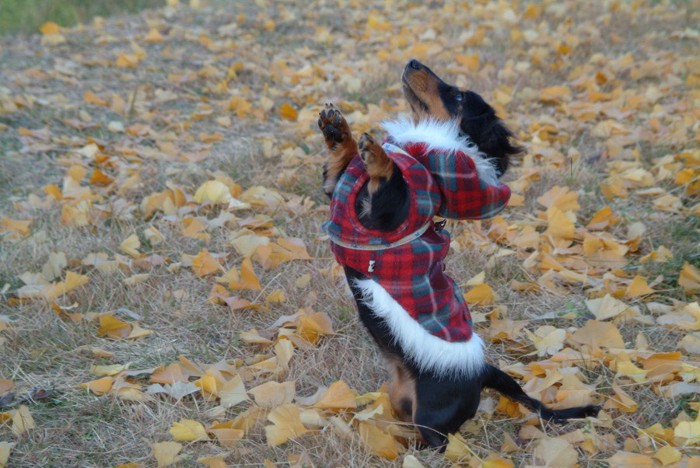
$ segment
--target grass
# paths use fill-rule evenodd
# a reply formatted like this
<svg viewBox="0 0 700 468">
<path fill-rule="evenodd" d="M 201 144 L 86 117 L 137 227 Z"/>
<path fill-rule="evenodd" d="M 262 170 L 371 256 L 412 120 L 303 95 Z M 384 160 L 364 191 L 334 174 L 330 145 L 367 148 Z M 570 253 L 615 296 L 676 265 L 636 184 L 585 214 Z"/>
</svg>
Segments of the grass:
<svg viewBox="0 0 700 468">
<path fill-rule="evenodd" d="M 0 0 L 0 34 L 7 35 L 37 33 L 41 25 L 48 21 L 52 21 L 63 27 L 70 27 L 79 24 L 88 24 L 95 16 L 104 17 L 137 12 L 147 8 L 159 7 L 164 4 L 164 0 L 122 0 L 118 1 L 104 0 Z"/>
<path fill-rule="evenodd" d="M 440 45 L 424 62 L 491 98 L 502 82 L 515 89 L 507 120 L 530 148 L 537 150 L 530 131 L 536 124 L 554 122 L 568 141 L 539 144 L 544 154 L 533 167 L 515 167 L 506 177 L 512 183 L 530 169 L 539 176 L 524 192 L 525 204 L 503 212 L 509 230 L 529 225 L 545 230 L 537 198 L 557 184 L 578 194 L 577 228 L 607 204 L 622 221 L 608 232 L 624 241 L 629 222 L 642 221 L 648 229 L 638 253 L 630 254 L 626 273 L 665 277 L 653 301 L 691 301 L 675 283 L 683 261 L 699 265 L 700 220 L 685 213 L 698 199 L 683 195 L 681 213 L 661 213 L 642 197 L 606 201 L 599 189 L 610 161 L 603 150 L 609 139 L 591 135 L 597 120 L 573 119 L 564 105 L 543 105 L 537 97 L 542 87 L 565 84 L 584 102 L 586 94 L 570 81 L 602 70 L 615 79 L 603 91 L 619 86 L 643 97 L 650 83 L 668 93 L 661 103 L 692 102 L 694 92 L 684 83 L 695 43 L 672 35 L 695 14 L 685 2 L 642 4 L 601 15 L 599 6 L 567 1 L 545 6 L 541 17 L 512 24 L 493 2 L 478 2 L 465 11 L 407 1 L 390 11 L 377 1 L 340 13 L 335 4 L 212 1 L 209 7 L 146 10 L 164 1 L 82 2 L 0 1 L 0 30 L 8 34 L 0 42 L 0 129 L 0 218 L 33 219 L 30 236 L 15 241 L 0 234 L 0 288 L 9 287 L 0 297 L 0 316 L 9 316 L 13 326 L 0 332 L 0 378 L 13 380 L 18 398 L 35 388 L 53 389 L 51 398 L 28 405 L 38 428 L 18 438 L 0 421 L 0 439 L 17 443 L 10 456 L 11 466 L 110 466 L 130 462 L 152 465 L 151 443 L 172 440 L 168 430 L 183 417 L 207 424 L 239 415 L 242 405 L 213 416 L 217 404 L 198 396 L 176 400 L 157 396 L 142 403 L 89 393 L 79 384 L 95 379 L 91 365 L 129 363 L 132 369 L 147 369 L 175 362 L 181 354 L 197 362 L 256 362 L 270 350 L 245 344 L 239 333 L 268 327 L 279 317 L 306 307 L 330 315 L 336 332 L 314 347 L 296 349 L 286 380 L 296 380 L 298 397 L 342 379 L 359 393 L 374 392 L 388 379 L 375 346 L 363 330 L 319 228 L 327 213 L 327 201 L 318 187 L 325 149 L 315 126 L 315 112 L 327 101 L 336 101 L 361 132 L 405 109 L 396 80 L 409 52 L 391 42 L 400 34 Z M 592 317 L 585 305 L 588 289 L 579 284 L 562 285 L 564 295 L 544 289 L 533 294 L 512 290 L 511 281 L 535 282 L 543 272 L 523 265 L 531 253 L 488 238 L 490 222 L 451 224 L 454 248 L 447 260 L 450 273 L 462 284 L 483 270 L 496 295 L 502 318 L 528 321 L 528 331 L 549 324 L 572 331 Z M 267 271 L 253 263 L 265 291 L 283 289 L 286 301 L 262 311 L 233 311 L 207 301 L 214 279 L 197 277 L 183 262 L 206 246 L 227 270 L 243 260 L 228 240 L 243 220 L 270 218 L 273 233 L 302 238 L 312 258 Z M 602 466 L 608 457 L 639 442 L 637 429 L 659 422 L 669 428 L 682 412 L 692 416 L 696 395 L 662 399 L 652 384 L 633 385 L 604 365 L 580 370 L 598 402 L 610 402 L 613 382 L 623 385 L 640 405 L 634 414 L 608 408 L 611 427 L 579 423 L 540 426 L 551 438 L 580 429 L 601 443 L 598 454 L 579 453 L 581 466 Z M 267 458 L 276 464 L 287 464 L 289 455 L 304 453 L 318 466 L 401 466 L 403 456 L 391 462 L 366 452 L 356 430 L 347 435 L 330 427 L 275 448 L 267 444 L 262 420 L 230 450 L 211 440 L 184 444 L 182 466 L 194 466 L 200 457 L 221 454 L 229 464 L 258 466 Z M 89 276 L 89 283 L 58 299 L 59 304 L 85 314 L 129 310 L 141 316 L 140 324 L 155 333 L 135 342 L 97 337 L 97 323 L 63 320 L 43 301 L 16 303 L 7 300 L 24 284 L 20 275 L 41 272 L 51 252 L 65 252 L 69 270 Z M 506 435 L 515 441 L 519 449 L 507 455 L 516 465 L 537 464 L 532 451 L 539 441 L 522 437 L 523 422 L 492 410 L 499 397 L 484 393 L 484 410 L 463 427 L 462 435 L 482 458 L 498 452 Z M 190 201 L 198 186 L 221 172 L 246 189 L 257 185 L 280 191 L 292 206 L 235 210 L 203 207 Z M 90 225 L 76 228 L 61 223 L 62 209 L 71 199 L 44 205 L 46 184 L 64 187 L 67 171 L 76 165 L 87 169 L 80 185 L 95 194 Z M 612 74 L 601 57 L 613 59 L 631 51 L 638 63 L 672 54 L 683 78 L 663 82 L 665 70 L 640 82 L 630 79 L 628 69 Z M 646 336 L 651 351 L 672 351 L 685 333 L 656 325 L 652 322 L 625 322 L 618 325 L 631 351 L 639 334 Z M 540 362 L 524 333 L 517 341 L 489 342 L 489 362 L 512 365 Z M 144 217 L 140 207 L 145 196 L 177 186 L 190 200 L 178 215 Z M 681 105 L 667 115 L 650 105 L 623 122 L 646 136 L 651 117 L 663 129 L 690 118 Z M 641 150 L 640 167 L 650 171 L 657 157 L 694 147 L 692 140 L 672 146 L 662 140 L 626 146 Z M 208 229 L 209 242 L 183 236 L 181 218 L 194 215 L 209 223 L 223 213 L 234 216 L 222 226 Z M 48 45 L 32 34 L 45 20 L 88 26 L 64 32 L 66 44 Z M 132 233 L 140 237 L 142 254 L 167 258 L 168 266 L 153 266 L 130 259 L 119 246 Z M 140 90 L 130 113 L 84 103 L 84 92 L 90 89 L 109 103 L 115 95 L 128 102 L 135 88 Z M 80 263 L 92 251 L 121 261 L 116 271 L 105 273 Z M 450 466 L 441 454 L 409 445 L 406 451 L 427 466 Z M 560 58 L 548 46 L 571 36 L 583 42 L 570 57 Z M 662 244 L 675 254 L 670 262 L 641 264 L 637 260 Z M 133 53 L 132 42 L 147 54 L 135 68 L 116 67 L 118 55 Z M 455 64 L 454 55 L 481 53 L 481 69 L 468 70 Z M 240 116 L 226 108 L 232 95 L 249 101 L 254 112 Z M 484 319 L 475 327 L 488 341 L 492 306 L 472 308 Z M 284 122 L 276 112 L 281 103 L 292 103 L 301 116 L 298 122 Z M 98 166 L 116 180 L 113 186 L 100 187 L 87 181 Z M 475 26 L 487 24 L 490 30 L 480 45 L 463 45 Z M 228 92 L 213 92 L 232 63 L 244 63 L 237 76 L 226 80 Z M 516 26 L 544 35 L 533 44 L 512 39 Z M 95 140 L 107 161 L 80 156 L 79 149 Z M 155 227 L 167 240 L 159 244 L 148 242 L 143 231 Z M 530 72 L 504 73 L 507 62 L 531 64 Z M 114 132 L 107 128 L 112 120 L 143 131 Z M 369 15 L 384 15 L 387 27 L 370 28 Z M 275 102 L 269 113 L 255 114 L 263 97 Z M 221 141 L 204 145 L 199 134 L 221 133 Z M 131 287 L 123 280 L 144 272 L 151 276 Z M 93 15 L 110 16 L 99 30 L 89 24 Z M 338 86 L 347 77 L 361 79 L 360 88 Z M 161 33 L 163 41 L 144 41 L 152 27 Z M 95 357 L 89 350 L 96 347 L 114 354 L 112 358 Z M 658 184 L 678 195 L 681 190 L 666 179 Z M 570 148 L 582 155 L 571 166 L 566 155 Z M 240 296 L 254 301 L 260 292 L 237 291 Z M 195 107 L 212 108 L 212 115 L 194 115 Z M 245 383 L 248 389 L 267 380 L 256 376 Z M 147 375 L 131 379 L 143 387 L 149 384 Z M 37 137 L 22 135 L 22 128 L 44 133 Z M 697 366 L 697 356 L 683 355 L 684 362 Z M 312 281 L 299 287 L 296 279 L 308 274 Z M 502 248 L 518 251 L 494 260 Z M 207 78 L 207 66 L 216 69 L 216 78 Z M 555 61 L 565 61 L 559 70 L 548 68 Z M 381 28 L 398 28 L 385 38 Z M 166 142 L 177 150 L 159 152 Z M 604 352 L 601 362 L 616 358 Z"/>
</svg>

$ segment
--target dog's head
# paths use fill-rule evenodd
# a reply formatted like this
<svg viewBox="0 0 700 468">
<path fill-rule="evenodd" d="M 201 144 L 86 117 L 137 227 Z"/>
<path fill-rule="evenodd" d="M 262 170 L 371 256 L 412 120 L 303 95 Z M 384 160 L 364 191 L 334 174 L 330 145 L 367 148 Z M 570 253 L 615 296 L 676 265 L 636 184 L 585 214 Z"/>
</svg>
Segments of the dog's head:
<svg viewBox="0 0 700 468">
<path fill-rule="evenodd" d="M 522 148 L 511 143 L 512 133 L 496 115 L 495 110 L 478 94 L 472 91 L 464 91 L 445 82 L 426 66 L 416 60 L 411 60 L 405 67 L 402 77 L 404 94 L 412 110 L 416 120 L 431 118 L 441 121 L 453 120 L 458 123 L 462 133 L 468 136 L 484 154 L 495 160 L 499 177 L 507 170 L 509 158 L 522 152 Z"/>
</svg>

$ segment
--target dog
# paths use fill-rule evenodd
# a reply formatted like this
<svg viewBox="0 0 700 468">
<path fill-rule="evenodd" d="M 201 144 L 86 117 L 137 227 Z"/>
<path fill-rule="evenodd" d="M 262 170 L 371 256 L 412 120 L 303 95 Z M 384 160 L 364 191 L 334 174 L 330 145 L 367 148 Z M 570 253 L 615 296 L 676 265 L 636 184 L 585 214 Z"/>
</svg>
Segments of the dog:
<svg viewBox="0 0 700 468">
<path fill-rule="evenodd" d="M 475 416 L 483 387 L 494 389 L 538 414 L 545 420 L 560 421 L 597 415 L 599 407 L 593 405 L 555 410 L 528 396 L 514 379 L 484 360 L 484 343 L 474 331 L 467 305 L 455 281 L 444 273 L 444 261 L 449 249 L 449 235 L 444 229 L 444 222 L 434 223 L 434 216 L 457 219 L 482 219 L 492 217 L 506 206 L 511 191 L 498 180 L 507 170 L 511 158 L 521 153 L 523 148 L 511 143 L 513 134 L 479 94 L 449 85 L 422 63 L 411 59 L 402 73 L 403 92 L 413 116 L 383 123 L 389 137 L 382 146 L 365 132 L 357 142 L 340 110 L 328 103 L 317 120 L 330 154 L 324 169 L 323 191 L 331 198 L 330 219 L 323 225 L 330 238 L 332 251 L 343 268 L 358 309 L 359 317 L 385 357 L 391 373 L 389 392 L 392 408 L 399 419 L 415 424 L 423 443 L 444 450 L 448 434 L 456 432 L 465 421 Z"/>
</svg>

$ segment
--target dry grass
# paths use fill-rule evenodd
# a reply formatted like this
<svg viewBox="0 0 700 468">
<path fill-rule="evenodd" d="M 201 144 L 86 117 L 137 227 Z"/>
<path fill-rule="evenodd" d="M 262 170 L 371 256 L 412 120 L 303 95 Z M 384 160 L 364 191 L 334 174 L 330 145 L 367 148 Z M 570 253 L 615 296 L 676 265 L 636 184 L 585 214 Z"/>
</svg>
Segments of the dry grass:
<svg viewBox="0 0 700 468">
<path fill-rule="evenodd" d="M 405 52 L 388 61 L 376 59 L 378 52 L 392 51 L 386 41 L 373 42 L 371 32 L 359 43 L 348 31 L 363 31 L 371 8 L 339 10 L 335 5 L 240 3 L 196 9 L 166 9 L 107 20 L 102 30 L 83 28 L 67 33 L 68 44 L 44 47 L 38 37 L 0 40 L 0 105 L 30 95 L 32 103 L 0 114 L 0 213 L 16 219 L 27 215 L 21 204 L 49 183 L 61 184 L 71 154 L 93 137 L 116 155 L 123 136 L 105 130 L 111 120 L 148 124 L 161 135 L 172 131 L 174 142 L 182 153 L 203 151 L 207 157 L 196 163 L 171 158 L 144 158 L 136 164 L 119 155 L 119 166 L 141 173 L 143 183 L 121 195 L 135 210 L 77 230 L 60 223 L 60 206 L 33 211 L 32 235 L 16 242 L 0 237 L 0 289 L 7 283 L 9 292 L 0 297 L 0 315 L 9 315 L 13 327 L 0 333 L 0 378 L 12 379 L 20 396 L 35 388 L 52 389 L 52 397 L 29 406 L 38 428 L 17 438 L 0 422 L 0 439 L 15 441 L 10 466 L 112 466 L 129 461 L 153 466 L 150 443 L 171 439 L 167 429 L 183 417 L 206 421 L 213 404 L 200 398 L 158 399 L 142 404 L 88 393 L 76 386 L 95 378 L 90 369 L 93 364 L 130 363 L 131 369 L 146 369 L 175 362 L 180 354 L 200 363 L 252 358 L 259 350 L 240 342 L 240 331 L 267 328 L 277 317 L 308 307 L 329 314 L 337 333 L 314 348 L 297 350 L 287 379 L 296 381 L 297 395 L 311 395 L 319 387 L 342 379 L 359 393 L 376 391 L 387 377 L 375 348 L 360 324 L 343 282 L 322 272 L 333 264 L 319 226 L 325 215 L 325 202 L 319 187 L 323 146 L 312 125 L 283 123 L 275 111 L 285 101 L 300 109 L 314 109 L 329 99 L 341 102 L 349 112 L 367 113 L 367 104 L 381 105 L 358 126 L 369 126 L 405 107 L 395 82 Z M 145 221 L 138 208 L 141 199 L 173 182 L 191 193 L 218 170 L 246 188 L 259 184 L 310 198 L 320 207 L 302 215 L 280 211 L 265 212 L 283 234 L 304 239 L 313 260 L 283 264 L 279 269 L 258 273 L 266 291 L 284 289 L 287 301 L 266 312 L 232 312 L 206 301 L 213 282 L 183 268 L 173 273 L 162 267 L 103 274 L 78 264 L 89 252 L 120 253 L 121 241 L 154 225 L 168 241 L 152 247 L 143 240 L 142 251 L 178 261 L 205 248 L 222 255 L 225 269 L 241 263 L 228 240 L 229 228 L 214 229 L 209 243 L 181 236 L 179 225 L 159 215 Z M 505 80 L 513 87 L 513 100 L 506 107 L 512 127 L 529 143 L 532 124 L 558 118 L 555 106 L 534 105 L 525 97 L 545 87 L 568 82 L 569 73 L 596 53 L 617 57 L 629 51 L 641 56 L 658 49 L 686 55 L 692 52 L 691 40 L 669 40 L 671 33 L 693 25 L 697 14 L 688 2 L 665 2 L 665 12 L 654 2 L 620 14 L 600 15 L 596 3 L 568 2 L 525 26 L 544 24 L 552 31 L 568 16 L 574 24 L 589 23 L 599 28 L 601 37 L 623 36 L 611 42 L 585 37 L 558 71 L 536 66 L 514 79 L 498 76 L 508 61 L 532 62 L 529 48 L 508 48 L 510 29 L 466 12 L 446 13 L 434 6 L 435 24 L 408 20 L 405 26 L 410 44 L 415 29 L 429 41 L 431 27 L 450 45 L 427 59 L 432 67 L 493 99 L 493 90 Z M 650 205 L 627 199 L 608 202 L 598 192 L 608 162 L 601 156 L 605 142 L 590 136 L 592 124 L 581 123 L 568 130 L 566 146 L 579 152 L 581 158 L 562 169 L 543 168 L 540 181 L 527 189 L 525 206 L 509 211 L 510 220 L 530 219 L 539 208 L 535 199 L 557 184 L 578 192 L 583 220 L 608 203 L 627 223 L 643 219 L 649 230 L 640 255 L 662 244 L 674 251 L 674 264 L 630 265 L 651 279 L 662 273 L 669 297 L 684 297 L 675 282 L 682 259 L 700 264 L 698 219 L 652 212 Z M 518 256 L 505 256 L 486 268 L 495 243 L 482 250 L 475 244 L 451 254 L 448 267 L 461 283 L 483 270 L 511 320 L 530 320 L 529 330 L 547 324 L 563 327 L 580 327 L 588 317 L 583 288 L 571 288 L 566 295 L 520 293 L 511 289 L 511 280 L 534 280 Z M 7 300 L 22 284 L 20 274 L 40 271 L 51 252 L 64 252 L 71 263 L 69 269 L 88 275 L 91 282 L 59 300 L 64 307 L 76 303 L 80 313 L 132 310 L 154 334 L 140 341 L 111 341 L 97 336 L 95 323 L 72 323 L 61 318 L 39 301 L 10 305 Z M 284 465 L 289 454 L 305 452 L 317 466 L 400 466 L 367 453 L 356 434 L 348 439 L 329 429 L 274 448 L 267 447 L 262 423 L 230 451 L 211 441 L 185 445 L 182 466 L 193 466 L 199 457 L 225 453 L 228 464 L 260 466 L 265 458 Z M 659 422 L 667 424 L 695 398 L 660 399 L 650 386 L 632 386 L 640 410 L 630 414 L 617 414 L 613 429 L 595 429 L 611 435 L 610 446 L 594 457 L 580 453 L 583 466 L 599 466 L 640 428 Z M 522 425 L 492 410 L 498 397 L 485 395 L 484 410 L 463 427 L 463 435 L 480 457 L 499 452 L 506 434 L 517 441 L 521 450 L 510 455 L 516 465 L 534 464 L 534 441 L 518 438 Z M 275 102 L 265 119 L 231 113 L 230 127 L 209 118 L 190 118 L 197 106 L 229 99 L 239 93 L 255 104 L 264 96 Z M 621 332 L 630 344 L 642 332 L 657 351 L 673 350 L 683 334 L 654 326 L 626 323 Z M 231 93 L 218 94 L 210 90 L 220 79 L 170 80 L 169 75 L 215 66 L 222 73 L 239 60 L 245 66 L 230 83 Z M 101 95 L 142 93 L 132 115 L 120 116 L 108 108 L 84 105 L 83 94 L 89 89 Z M 490 344 L 490 361 L 505 364 L 537 360 L 530 348 L 501 345 Z M 129 52 L 132 39 L 147 49 L 148 58 L 134 70 L 111 67 L 119 52 Z M 67 139 L 38 151 L 17 132 L 21 128 L 49 128 L 53 136 Z M 610 395 L 614 374 L 602 365 L 586 375 L 603 401 Z M 219 28 L 237 23 L 231 44 L 215 52 L 202 45 L 202 35 L 219 39 Z M 452 62 L 454 54 L 480 53 L 482 70 L 466 73 Z M 441 453 L 407 448 L 426 466 L 448 466 Z M 489 32 L 481 44 L 465 46 L 463 34 L 482 24 Z M 150 24 L 171 35 L 166 43 L 143 44 Z M 81 110 L 98 126 L 79 131 L 67 124 L 67 119 L 87 120 Z M 306 65 L 316 65 L 314 81 L 289 77 Z M 542 428 L 550 436 L 562 435 L 587 423 Z M 221 132 L 223 139 L 207 147 L 198 140 L 199 133 Z M 148 280 L 129 288 L 122 280 L 135 273 L 150 273 Z M 115 354 L 111 359 L 98 360 L 85 350 L 95 346 Z M 158 90 L 168 90 L 178 97 L 165 103 L 151 103 Z M 137 148 L 156 148 L 155 137 L 129 139 Z M 361 79 L 360 88 L 335 85 L 346 74 Z M 473 228 L 456 223 L 452 237 L 468 239 Z M 642 149 L 648 162 L 666 151 L 661 146 Z M 310 285 L 299 289 L 294 281 L 307 272 L 312 278 Z M 300 149 L 296 159 L 286 160 L 284 149 Z M 401 8 L 383 12 L 394 23 Z M 48 78 L 32 79 L 37 70 L 52 72 Z M 276 22 L 273 31 L 264 29 L 269 16 Z M 638 86 L 623 75 L 620 79 L 625 87 Z M 273 142 L 272 154 L 265 155 L 266 139 Z M 232 407 L 225 415 L 230 419 L 241 410 Z M 488 323 L 480 323 L 476 330 L 486 332 Z M 317 37 L 316 26 L 330 33 Z M 95 37 L 105 39 L 96 51 Z M 491 308 L 475 308 L 480 315 Z"/>
</svg>

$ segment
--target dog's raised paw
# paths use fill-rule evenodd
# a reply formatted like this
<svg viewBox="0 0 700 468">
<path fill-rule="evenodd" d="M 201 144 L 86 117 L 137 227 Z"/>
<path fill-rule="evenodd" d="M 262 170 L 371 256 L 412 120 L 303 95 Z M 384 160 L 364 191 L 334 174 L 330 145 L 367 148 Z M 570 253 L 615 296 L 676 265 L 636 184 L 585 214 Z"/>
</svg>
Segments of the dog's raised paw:
<svg viewBox="0 0 700 468">
<path fill-rule="evenodd" d="M 359 154 L 370 177 L 369 189 L 370 193 L 374 193 L 378 188 L 381 180 L 387 180 L 392 176 L 394 167 L 393 161 L 389 158 L 382 147 L 376 142 L 372 136 L 367 133 L 363 133 L 358 143 Z"/>
<path fill-rule="evenodd" d="M 329 149 L 333 149 L 336 145 L 349 139 L 350 135 L 350 129 L 345 119 L 340 111 L 331 103 L 325 105 L 325 109 L 319 113 L 318 125 L 324 135 L 325 141 Z"/>
</svg>

